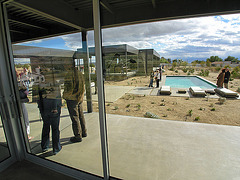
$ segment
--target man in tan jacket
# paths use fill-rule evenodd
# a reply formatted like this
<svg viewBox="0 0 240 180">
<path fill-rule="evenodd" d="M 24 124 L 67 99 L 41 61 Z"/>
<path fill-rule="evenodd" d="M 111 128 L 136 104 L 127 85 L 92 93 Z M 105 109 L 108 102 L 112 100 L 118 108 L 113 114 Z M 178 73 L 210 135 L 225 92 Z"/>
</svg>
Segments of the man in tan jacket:
<svg viewBox="0 0 240 180">
<path fill-rule="evenodd" d="M 87 135 L 86 125 L 84 116 L 82 104 L 84 95 L 84 79 L 83 75 L 80 71 L 75 68 L 72 68 L 66 75 L 64 81 L 64 88 L 63 97 L 66 101 L 68 110 L 72 121 L 72 127 L 74 135 L 74 136 L 70 138 L 71 143 L 81 142 L 83 137 L 86 137 Z"/>
</svg>

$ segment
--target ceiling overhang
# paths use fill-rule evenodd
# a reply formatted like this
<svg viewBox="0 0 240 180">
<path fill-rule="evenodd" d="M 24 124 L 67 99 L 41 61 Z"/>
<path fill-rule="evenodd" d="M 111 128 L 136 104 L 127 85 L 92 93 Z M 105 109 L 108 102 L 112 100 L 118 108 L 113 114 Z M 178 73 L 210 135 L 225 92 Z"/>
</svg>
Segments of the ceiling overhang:
<svg viewBox="0 0 240 180">
<path fill-rule="evenodd" d="M 92 0 L 12 0 L 7 3 L 7 8 L 9 23 L 9 27 L 11 34 L 12 42 L 14 43 L 49 37 L 83 31 L 93 30 L 93 15 Z M 236 13 L 240 12 L 240 0 L 180 0 L 130 0 L 132 1 L 124 0 L 100 0 L 101 10 L 101 24 L 102 28 L 114 27 L 118 26 L 157 21 L 164 20 L 213 15 Z"/>
</svg>

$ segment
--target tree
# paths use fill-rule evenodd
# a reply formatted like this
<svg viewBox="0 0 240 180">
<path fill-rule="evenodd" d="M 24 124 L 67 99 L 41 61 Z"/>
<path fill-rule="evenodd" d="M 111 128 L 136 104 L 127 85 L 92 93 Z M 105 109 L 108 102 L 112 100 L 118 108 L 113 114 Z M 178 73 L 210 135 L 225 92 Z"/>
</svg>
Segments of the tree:
<svg viewBox="0 0 240 180">
<path fill-rule="evenodd" d="M 191 63 L 194 67 L 198 64 L 197 61 L 192 61 Z"/>
<path fill-rule="evenodd" d="M 236 58 L 232 56 L 228 56 L 224 61 L 238 62 L 239 62 L 238 58 Z"/>
<path fill-rule="evenodd" d="M 209 67 L 211 66 L 211 63 L 208 59 L 206 62 L 206 66 Z"/>
<path fill-rule="evenodd" d="M 202 66 L 200 67 L 204 67 L 205 65 L 205 61 L 201 61 L 200 65 Z"/>
<path fill-rule="evenodd" d="M 186 61 L 184 61 L 181 63 L 181 67 L 182 66 L 186 67 L 188 64 Z"/>
<path fill-rule="evenodd" d="M 163 57 L 161 57 L 160 62 L 161 63 L 169 63 L 168 60 Z"/>
<path fill-rule="evenodd" d="M 175 60 L 172 64 L 172 66 L 174 69 L 177 65 L 177 62 Z"/>
<path fill-rule="evenodd" d="M 206 60 L 209 60 L 210 62 L 223 61 L 220 57 L 216 56 L 212 56 Z"/>
</svg>

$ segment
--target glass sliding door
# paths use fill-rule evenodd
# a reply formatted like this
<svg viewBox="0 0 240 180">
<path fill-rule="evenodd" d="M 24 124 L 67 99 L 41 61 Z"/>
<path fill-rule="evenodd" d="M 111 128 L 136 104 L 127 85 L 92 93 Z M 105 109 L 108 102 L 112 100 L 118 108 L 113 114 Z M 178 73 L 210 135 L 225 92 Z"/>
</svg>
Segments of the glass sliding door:
<svg viewBox="0 0 240 180">
<path fill-rule="evenodd" d="M 47 39 L 42 39 L 40 43 L 36 42 L 30 42 L 13 45 L 13 53 L 20 98 L 23 96 L 21 100 L 21 106 L 24 118 L 23 129 L 27 134 L 31 153 L 43 158 L 58 162 L 65 165 L 98 175 L 102 177 L 102 169 L 99 132 L 98 113 L 92 111 L 92 106 L 97 107 L 94 78 L 96 78 L 95 73 L 95 62 L 91 59 L 94 54 L 89 57 L 88 52 L 86 38 L 83 42 L 82 33 L 78 33 Z M 69 43 L 73 40 L 78 43 L 75 47 L 67 46 L 59 50 L 59 41 L 61 41 L 63 47 L 65 43 Z M 90 68 L 90 59 L 92 62 Z"/>
</svg>

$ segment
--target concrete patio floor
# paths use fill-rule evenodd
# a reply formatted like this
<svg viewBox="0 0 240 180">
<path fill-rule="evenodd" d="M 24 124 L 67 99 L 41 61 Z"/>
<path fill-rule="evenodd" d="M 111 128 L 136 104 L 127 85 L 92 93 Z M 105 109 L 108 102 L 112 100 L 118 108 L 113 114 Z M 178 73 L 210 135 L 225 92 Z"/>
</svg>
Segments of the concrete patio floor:
<svg viewBox="0 0 240 180">
<path fill-rule="evenodd" d="M 107 124 L 110 166 L 110 175 L 116 177 L 124 179 L 174 179 L 191 180 L 214 179 L 218 180 L 235 179 L 240 179 L 240 155 L 240 128 L 231 126 L 215 125 L 164 120 L 124 116 L 107 114 Z M 102 176 L 102 165 L 100 141 L 99 124 L 98 113 L 85 113 L 88 131 L 88 137 L 84 138 L 82 142 L 73 144 L 68 141 L 72 134 L 71 122 L 66 110 L 63 107 L 61 121 L 61 143 L 63 148 L 57 155 L 53 156 L 51 150 L 45 153 L 42 153 L 39 145 L 40 141 L 40 134 L 31 141 L 34 147 L 32 152 L 42 157 L 71 167 Z M 41 132 L 41 122 L 30 123 L 32 130 L 35 129 L 34 133 Z"/>
<path fill-rule="evenodd" d="M 110 176 L 117 177 L 123 179 L 153 179 L 200 180 L 211 179 L 222 180 L 231 179 L 235 180 L 240 179 L 240 128 L 235 126 L 229 126 L 187 122 L 183 122 L 166 120 L 135 117 L 107 114 L 107 127 L 109 152 Z M 51 149 L 47 152 L 41 153 L 40 143 L 42 123 L 36 103 L 26 103 L 30 120 L 31 134 L 34 138 L 30 142 L 32 153 L 44 158 L 84 171 L 101 176 L 103 175 L 102 168 L 99 122 L 98 113 L 85 113 L 88 132 L 88 137 L 84 138 L 82 142 L 73 144 L 69 142 L 69 138 L 73 135 L 72 131 L 71 122 L 67 108 L 62 108 L 60 124 L 62 150 L 57 155 L 53 155 Z M 113 101 L 123 95 L 123 91 L 131 92 L 132 86 L 122 91 L 118 91 L 119 88 L 113 86 L 108 89 L 114 92 L 108 101 Z M 145 88 L 137 88 L 135 93 L 143 94 L 147 92 L 153 92 Z"/>
</svg>

